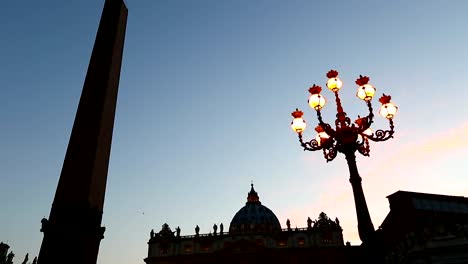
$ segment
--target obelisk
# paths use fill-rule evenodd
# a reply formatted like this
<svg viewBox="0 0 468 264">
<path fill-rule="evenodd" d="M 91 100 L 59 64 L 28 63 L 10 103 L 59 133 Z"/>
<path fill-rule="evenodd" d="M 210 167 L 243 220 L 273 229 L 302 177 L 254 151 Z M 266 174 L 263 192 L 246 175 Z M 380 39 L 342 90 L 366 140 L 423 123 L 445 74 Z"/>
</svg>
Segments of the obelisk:
<svg viewBox="0 0 468 264">
<path fill-rule="evenodd" d="M 81 96 L 63 165 L 51 210 L 49 219 L 42 219 L 42 231 L 44 236 L 39 254 L 38 264 L 61 264 L 65 263 L 96 264 L 100 242 L 103 237 L 104 229 L 101 225 L 114 122 L 124 43 L 128 11 L 123 0 L 105 0 L 104 6 Z"/>
</svg>

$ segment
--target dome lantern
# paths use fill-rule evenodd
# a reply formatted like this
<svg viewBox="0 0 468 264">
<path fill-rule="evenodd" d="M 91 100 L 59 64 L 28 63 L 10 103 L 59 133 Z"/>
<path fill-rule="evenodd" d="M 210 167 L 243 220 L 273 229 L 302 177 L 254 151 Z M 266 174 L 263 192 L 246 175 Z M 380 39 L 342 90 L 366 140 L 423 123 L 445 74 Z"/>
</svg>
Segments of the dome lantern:
<svg viewBox="0 0 468 264">
<path fill-rule="evenodd" d="M 254 190 L 253 183 L 251 185 L 251 189 L 249 193 L 248 194 L 247 200 L 247 204 L 250 203 L 257 203 L 261 204 L 259 200 L 259 197 L 256 191 Z"/>
</svg>

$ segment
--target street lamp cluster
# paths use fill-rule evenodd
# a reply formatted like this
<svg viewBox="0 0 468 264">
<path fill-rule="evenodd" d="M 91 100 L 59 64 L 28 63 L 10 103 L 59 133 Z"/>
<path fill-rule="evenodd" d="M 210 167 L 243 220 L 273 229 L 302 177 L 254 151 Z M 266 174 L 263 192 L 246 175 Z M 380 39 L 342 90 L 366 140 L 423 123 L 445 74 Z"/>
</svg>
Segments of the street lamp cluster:
<svg viewBox="0 0 468 264">
<path fill-rule="evenodd" d="M 396 114 L 398 109 L 391 101 L 391 96 L 384 94 L 379 100 L 382 104 L 379 111 L 381 115 L 389 120 L 390 126 L 390 130 L 378 130 L 374 133 L 370 127 L 373 122 L 374 115 L 371 101 L 375 94 L 376 88 L 369 83 L 369 77 L 361 75 L 355 82 L 358 86 L 357 97 L 365 101 L 369 110 L 369 114 L 365 117 L 358 117 L 353 124 L 343 109 L 338 92 L 342 87 L 343 83 L 338 77 L 338 72 L 334 70 L 330 70 L 327 74 L 328 80 L 326 85 L 335 95 L 335 99 L 337 107 L 337 111 L 334 129 L 322 120 L 321 110 L 325 105 L 327 101 L 323 95 L 321 95 L 322 88 L 315 84 L 309 88 L 310 96 L 308 102 L 310 107 L 316 110 L 319 123 L 315 129 L 317 132 L 317 136 L 309 142 L 303 142 L 302 134 L 308 125 L 303 118 L 303 112 L 297 109 L 291 114 L 294 118 L 291 124 L 291 128 L 298 134 L 301 145 L 304 149 L 310 151 L 323 150 L 325 159 L 329 161 L 333 160 L 336 156 L 337 152 L 345 153 L 348 149 L 355 149 L 365 156 L 369 156 L 369 145 L 368 140 L 379 141 L 383 141 L 387 140 L 393 136 L 394 132 L 393 118 Z"/>
<path fill-rule="evenodd" d="M 339 151 L 345 155 L 348 165 L 350 173 L 350 180 L 353 190 L 358 221 L 358 228 L 360 237 L 363 242 L 370 239 L 369 238 L 374 231 L 361 185 L 361 178 L 358 172 L 355 157 L 356 150 L 364 156 L 370 156 L 369 140 L 376 141 L 384 141 L 393 137 L 394 131 L 393 119 L 397 112 L 398 108 L 391 101 L 391 96 L 383 94 L 379 101 L 382 105 L 380 108 L 379 113 L 389 121 L 390 130 L 376 130 L 374 133 L 371 129 L 374 116 L 371 101 L 376 92 L 376 88 L 369 83 L 369 77 L 361 75 L 355 82 L 358 86 L 357 97 L 365 102 L 370 113 L 364 117 L 359 116 L 353 123 L 344 111 L 341 102 L 338 92 L 343 87 L 343 83 L 338 77 L 338 72 L 334 70 L 330 70 L 327 74 L 328 80 L 326 85 L 335 95 L 335 100 L 337 108 L 336 120 L 334 129 L 330 124 L 324 122 L 321 114 L 321 110 L 327 102 L 326 98 L 321 94 L 322 88 L 315 84 L 309 88 L 310 96 L 308 102 L 310 107 L 317 111 L 318 125 L 315 129 L 317 133 L 316 137 L 306 142 L 303 139 L 302 135 L 307 126 L 306 121 L 302 118 L 303 112 L 297 109 L 292 113 L 293 119 L 291 127 L 298 135 L 300 143 L 304 150 L 311 151 L 322 150 L 325 158 L 327 162 L 333 160 Z"/>
</svg>

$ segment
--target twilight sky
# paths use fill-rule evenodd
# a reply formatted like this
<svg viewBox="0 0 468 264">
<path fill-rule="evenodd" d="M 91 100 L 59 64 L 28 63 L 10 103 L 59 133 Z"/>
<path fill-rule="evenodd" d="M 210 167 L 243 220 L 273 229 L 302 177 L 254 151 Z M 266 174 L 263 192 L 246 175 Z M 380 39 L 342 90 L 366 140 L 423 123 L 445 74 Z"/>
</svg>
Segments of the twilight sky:
<svg viewBox="0 0 468 264">
<path fill-rule="evenodd" d="M 195 225 L 199 225 L 202 233 L 209 233 L 214 223 L 223 223 L 227 231 L 231 219 L 244 204 L 252 180 L 263 204 L 276 213 L 283 227 L 288 217 L 293 227 L 304 227 L 308 216 L 314 219 L 323 211 L 333 218 L 339 217 L 345 240 L 359 245 L 354 204 L 346 161 L 341 154 L 328 165 L 320 152 L 302 152 L 295 134 L 290 128 L 291 112 L 297 107 L 303 110 L 310 127 L 303 135 L 310 140 L 315 134 L 316 114 L 307 104 L 308 88 L 314 83 L 325 86 L 327 70 L 337 69 L 345 84 L 340 93 L 345 110 L 352 119 L 367 114 L 365 103 L 355 97 L 357 86 L 353 83 L 360 74 L 369 75 L 379 97 L 382 93 L 390 94 L 399 107 L 394 140 L 371 144 L 371 158 L 358 156 L 358 166 L 373 223 L 377 229 L 389 211 L 386 196 L 400 190 L 468 196 L 468 121 L 467 90 L 468 67 L 467 0 L 438 1 L 307 1 L 247 0 L 231 1 L 209 0 L 126 0 L 129 14 L 103 220 L 106 231 L 100 249 L 98 262 L 104 264 L 142 263 L 146 255 L 150 229 L 158 231 L 166 221 L 173 229 L 180 225 L 182 235 L 193 234 Z M 2 2 L 0 54 L 1 95 L 0 100 L 0 199 L 3 204 L 0 216 L 0 240 L 9 244 L 16 255 L 15 262 L 20 262 L 28 251 L 32 257 L 38 254 L 43 236 L 39 231 L 41 218 L 48 217 L 69 138 L 104 1 L 100 0 L 28 0 Z M 329 101 L 323 111 L 325 121 L 334 122 L 333 93 L 324 89 L 323 94 Z M 378 115 L 373 128 L 387 128 L 387 122 Z M 376 110 L 380 105 L 376 99 L 372 100 Z"/>
</svg>

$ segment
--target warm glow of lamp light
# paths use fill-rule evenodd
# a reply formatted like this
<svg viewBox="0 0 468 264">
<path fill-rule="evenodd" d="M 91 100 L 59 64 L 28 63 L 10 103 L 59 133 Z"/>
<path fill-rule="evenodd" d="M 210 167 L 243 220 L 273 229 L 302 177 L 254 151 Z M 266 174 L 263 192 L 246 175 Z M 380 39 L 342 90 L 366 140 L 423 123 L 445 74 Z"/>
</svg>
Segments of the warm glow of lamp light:
<svg viewBox="0 0 468 264">
<path fill-rule="evenodd" d="M 356 143 L 357 142 L 363 142 L 363 138 L 361 134 L 358 134 L 357 139 Z"/>
<path fill-rule="evenodd" d="M 366 85 L 359 86 L 357 93 L 357 97 L 365 101 L 370 101 L 373 97 L 375 95 L 376 89 L 370 84 L 364 84 Z"/>
<path fill-rule="evenodd" d="M 396 114 L 398 110 L 398 107 L 393 104 L 394 103 L 388 102 L 390 103 L 386 103 L 381 106 L 380 109 L 379 113 L 384 117 L 388 119 L 392 119 Z"/>
<path fill-rule="evenodd" d="M 326 103 L 326 99 L 320 94 L 313 94 L 309 97 L 308 101 L 308 105 L 309 103 L 310 107 L 316 110 L 320 110 Z"/>
<path fill-rule="evenodd" d="M 329 79 L 326 84 L 329 89 L 334 92 L 336 92 L 340 90 L 343 85 L 343 83 L 339 78 L 335 77 Z"/>
<path fill-rule="evenodd" d="M 320 132 L 316 135 L 315 139 L 320 147 L 320 145 L 321 145 L 323 141 L 327 140 L 330 136 L 325 132 Z"/>
<path fill-rule="evenodd" d="M 297 133 L 301 133 L 306 129 L 307 125 L 304 119 L 300 117 L 298 118 L 294 118 L 292 122 L 291 123 L 291 127 L 293 131 Z"/>
<path fill-rule="evenodd" d="M 296 108 L 296 110 L 290 114 L 293 116 L 294 119 L 291 123 L 291 127 L 293 130 L 295 132 L 300 134 L 301 133 L 304 131 L 307 125 L 305 121 L 302 117 L 303 116 L 303 112 Z"/>
<path fill-rule="evenodd" d="M 366 136 L 370 136 L 374 133 L 373 132 L 371 128 L 367 128 L 366 130 L 361 133 Z"/>
</svg>

